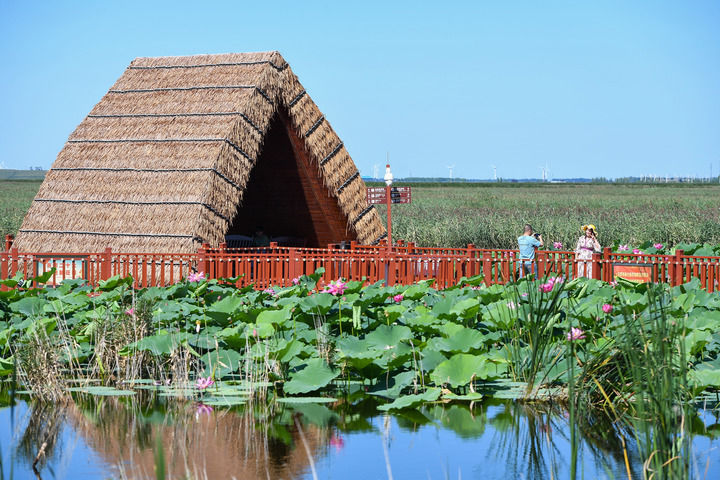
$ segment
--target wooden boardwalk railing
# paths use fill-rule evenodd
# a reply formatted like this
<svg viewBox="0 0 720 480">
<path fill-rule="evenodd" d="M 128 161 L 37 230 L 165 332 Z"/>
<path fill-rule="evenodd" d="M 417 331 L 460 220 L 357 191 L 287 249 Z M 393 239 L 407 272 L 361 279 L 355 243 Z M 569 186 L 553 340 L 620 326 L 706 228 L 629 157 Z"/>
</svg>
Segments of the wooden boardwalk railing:
<svg viewBox="0 0 720 480">
<path fill-rule="evenodd" d="M 465 248 L 427 248 L 401 243 L 389 253 L 386 246 L 362 246 L 351 244 L 344 249 L 334 244 L 325 249 L 281 247 L 271 243 L 270 247 L 233 249 L 224 246 L 215 249 L 205 245 L 195 253 L 181 254 L 120 253 L 107 249 L 101 253 L 35 253 L 19 252 L 13 248 L 0 253 L 0 279 L 12 278 L 19 273 L 23 279 L 32 278 L 55 268 L 55 274 L 48 280 L 48 285 L 57 285 L 65 279 L 83 279 L 93 286 L 115 275 L 133 276 L 137 288 L 175 284 L 193 273 L 203 272 L 206 278 L 232 279 L 239 286 L 253 285 L 257 290 L 275 286 L 290 286 L 298 276 L 314 273 L 318 268 L 325 268 L 320 287 L 340 278 L 347 280 L 363 280 L 368 284 L 383 281 L 390 285 L 415 283 L 421 280 L 434 279 L 436 288 L 446 288 L 457 284 L 462 278 L 483 275 L 486 284 L 503 284 L 518 278 L 519 271 L 518 250 L 482 249 L 469 245 Z M 578 264 L 584 262 L 592 266 L 592 277 L 611 282 L 618 266 L 643 267 L 647 280 L 678 285 L 697 277 L 703 289 L 712 292 L 720 288 L 720 257 L 685 256 L 681 250 L 672 255 L 626 254 L 614 253 L 607 247 L 601 254 L 594 254 L 591 261 L 576 260 L 574 251 L 538 251 L 535 265 L 539 276 L 561 276 L 569 280 L 577 276 Z"/>
</svg>

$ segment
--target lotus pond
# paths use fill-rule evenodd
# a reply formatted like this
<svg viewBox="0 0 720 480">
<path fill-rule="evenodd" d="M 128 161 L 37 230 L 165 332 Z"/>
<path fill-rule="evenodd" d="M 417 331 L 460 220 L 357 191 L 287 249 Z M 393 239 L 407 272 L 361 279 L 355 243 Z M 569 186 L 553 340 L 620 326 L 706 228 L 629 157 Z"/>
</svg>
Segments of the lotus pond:
<svg viewBox="0 0 720 480">
<path fill-rule="evenodd" d="M 511 475 L 527 478 L 713 478 L 720 474 L 720 455 L 716 449 L 720 377 L 720 295 L 704 292 L 693 282 L 677 287 L 620 282 L 611 284 L 589 279 L 531 278 L 506 286 L 484 286 L 480 277 L 468 278 L 451 289 L 435 290 L 431 281 L 409 286 L 368 285 L 340 280 L 319 289 L 320 273 L 298 278 L 295 286 L 259 292 L 196 276 L 172 287 L 132 290 L 132 279 L 115 277 L 94 289 L 80 281 L 67 281 L 55 288 L 43 288 L 44 277 L 19 286 L 16 279 L 1 282 L 8 290 L 0 292 L 0 373 L 4 379 L 1 441 L 4 476 L 12 469 L 55 478 L 256 478 L 417 478 L 499 478 Z M 74 467 L 78 455 L 90 461 Z"/>
</svg>

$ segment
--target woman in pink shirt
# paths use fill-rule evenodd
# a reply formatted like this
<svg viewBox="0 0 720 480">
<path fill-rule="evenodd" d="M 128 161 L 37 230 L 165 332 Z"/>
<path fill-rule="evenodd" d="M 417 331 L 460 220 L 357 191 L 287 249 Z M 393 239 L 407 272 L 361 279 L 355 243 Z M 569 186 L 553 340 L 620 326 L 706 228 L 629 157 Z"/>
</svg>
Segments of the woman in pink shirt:
<svg viewBox="0 0 720 480">
<path fill-rule="evenodd" d="M 584 233 L 579 239 L 575 248 L 576 258 L 578 262 L 578 277 L 587 276 L 585 277 L 592 278 L 592 262 L 590 261 L 593 253 L 599 253 L 601 250 L 601 246 L 596 237 L 596 227 L 591 224 L 587 225 L 583 225 L 582 229 Z"/>
</svg>

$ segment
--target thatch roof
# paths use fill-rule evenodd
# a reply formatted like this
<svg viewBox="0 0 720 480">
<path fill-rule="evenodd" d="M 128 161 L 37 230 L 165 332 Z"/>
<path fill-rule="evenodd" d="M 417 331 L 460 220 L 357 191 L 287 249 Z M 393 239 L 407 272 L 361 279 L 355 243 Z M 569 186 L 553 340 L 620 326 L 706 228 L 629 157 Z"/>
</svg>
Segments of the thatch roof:
<svg viewBox="0 0 720 480">
<path fill-rule="evenodd" d="M 94 252 L 111 246 L 115 251 L 138 252 L 193 252 L 203 241 L 215 245 L 221 243 L 242 201 L 252 170 L 263 150 L 266 134 L 274 120 L 283 115 L 304 148 L 307 160 L 326 189 L 326 201 L 335 202 L 343 214 L 347 238 L 366 244 L 378 240 L 386 233 L 377 212 L 365 204 L 365 186 L 354 163 L 336 134 L 279 53 L 266 52 L 179 57 L 137 58 L 74 131 L 50 169 L 18 233 L 15 244 L 21 251 Z"/>
</svg>

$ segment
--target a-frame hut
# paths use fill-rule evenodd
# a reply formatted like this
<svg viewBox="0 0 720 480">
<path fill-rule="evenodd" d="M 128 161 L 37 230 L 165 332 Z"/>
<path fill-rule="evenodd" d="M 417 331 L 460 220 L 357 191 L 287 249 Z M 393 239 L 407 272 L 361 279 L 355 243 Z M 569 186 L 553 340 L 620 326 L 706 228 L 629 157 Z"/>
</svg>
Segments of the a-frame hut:
<svg viewBox="0 0 720 480">
<path fill-rule="evenodd" d="M 279 52 L 267 52 L 136 59 L 70 136 L 45 179 L 24 220 L 14 244 L 21 252 L 100 252 L 107 247 L 123 252 L 192 252 L 202 243 L 219 245 L 228 234 L 251 235 L 260 224 L 268 235 L 300 238 L 308 246 L 321 246 L 350 239 L 368 245 L 384 237 L 385 231 L 377 211 L 366 204 L 364 181 L 340 140 Z"/>
</svg>

